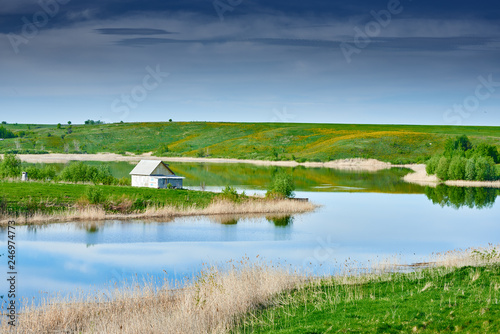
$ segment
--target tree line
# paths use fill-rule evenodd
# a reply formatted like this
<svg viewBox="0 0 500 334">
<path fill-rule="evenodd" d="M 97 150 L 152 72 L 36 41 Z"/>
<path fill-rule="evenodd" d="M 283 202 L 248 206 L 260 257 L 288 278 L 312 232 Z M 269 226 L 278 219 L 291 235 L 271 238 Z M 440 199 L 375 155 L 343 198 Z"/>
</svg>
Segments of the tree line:
<svg viewBox="0 0 500 334">
<path fill-rule="evenodd" d="M 478 145 L 473 145 L 467 136 L 463 135 L 453 139 L 448 139 L 445 144 L 445 148 L 444 153 L 436 155 L 429 159 L 426 166 L 427 174 L 431 175 L 435 174 L 440 180 L 457 180 L 480 181 L 493 181 L 499 179 L 499 174 L 495 165 L 500 162 L 500 155 L 496 146 L 488 144 L 482 143 Z"/>
<path fill-rule="evenodd" d="M 114 185 L 130 185 L 130 179 L 126 177 L 119 179 L 112 176 L 109 166 L 103 165 L 96 167 L 85 164 L 82 162 L 73 162 L 68 165 L 58 174 L 53 166 L 46 166 L 40 167 L 32 166 L 22 169 L 21 161 L 15 154 L 6 154 L 2 160 L 0 155 L 0 178 L 5 179 L 12 178 L 17 180 L 20 176 L 22 171 L 27 171 L 29 180 L 46 181 L 59 181 L 76 183 L 79 182 L 86 182 L 95 184 Z"/>
</svg>

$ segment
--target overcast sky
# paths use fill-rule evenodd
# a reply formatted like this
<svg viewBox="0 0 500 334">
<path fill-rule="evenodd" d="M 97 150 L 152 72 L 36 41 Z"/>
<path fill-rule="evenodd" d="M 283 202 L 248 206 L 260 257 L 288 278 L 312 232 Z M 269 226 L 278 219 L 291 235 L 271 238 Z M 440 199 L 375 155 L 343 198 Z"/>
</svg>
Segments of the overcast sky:
<svg viewBox="0 0 500 334">
<path fill-rule="evenodd" d="M 366 0 L 362 1 L 218 0 L 89 0 L 3 0 L 0 9 L 0 119 L 8 122 L 35 123 L 82 122 L 87 119 L 101 119 L 107 122 L 156 121 L 216 121 L 431 124 L 500 125 L 500 4 L 496 1 Z"/>
</svg>

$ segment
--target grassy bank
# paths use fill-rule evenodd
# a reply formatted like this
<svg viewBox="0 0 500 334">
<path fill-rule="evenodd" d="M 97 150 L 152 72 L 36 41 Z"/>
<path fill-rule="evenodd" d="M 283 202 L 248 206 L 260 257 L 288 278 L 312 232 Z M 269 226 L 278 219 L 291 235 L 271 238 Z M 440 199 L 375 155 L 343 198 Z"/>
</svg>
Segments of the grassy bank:
<svg viewBox="0 0 500 334">
<path fill-rule="evenodd" d="M 340 332 L 377 333 L 398 333 L 403 332 L 430 333 L 458 331 L 476 333 L 497 333 L 500 329 L 500 272 L 498 247 L 443 254 L 425 270 L 415 266 L 410 273 L 392 272 L 406 267 L 374 265 L 369 274 L 357 274 L 356 270 L 347 266 L 341 274 L 327 278 L 316 279 L 279 266 L 271 266 L 245 259 L 239 263 L 230 263 L 223 268 L 211 267 L 204 270 L 193 280 L 173 289 L 167 284 L 156 286 L 149 282 L 126 289 L 111 288 L 112 291 L 101 292 L 74 300 L 48 300 L 40 307 L 28 307 L 19 315 L 18 332 L 27 333 L 191 333 L 263 332 L 276 333 L 335 333 Z M 8 333 L 7 324 L 2 322 L 2 332 Z"/>
<path fill-rule="evenodd" d="M 115 186 L 53 183 L 33 182 L 5 182 L 0 182 L 0 214 L 4 221 L 11 217 L 19 217 L 22 222 L 36 223 L 50 221 L 77 220 L 93 220 L 139 218 L 168 217 L 187 215 L 208 215 L 225 214 L 270 213 L 280 214 L 306 212 L 314 210 L 315 205 L 308 202 L 297 202 L 285 199 L 281 200 L 274 200 L 222 194 L 201 191 L 140 188 L 124 186 Z"/>
<path fill-rule="evenodd" d="M 143 153 L 156 151 L 163 156 L 211 157 L 268 160 L 325 161 L 349 158 L 371 158 L 396 163 L 422 162 L 435 154 L 443 151 L 446 139 L 459 135 L 465 134 L 478 143 L 487 143 L 500 146 L 500 127 L 476 127 L 385 125 L 251 123 L 168 122 L 170 123 L 132 123 L 93 125 L 64 125 L 59 128 L 55 125 L 34 125 L 8 124 L 4 126 L 19 137 L 6 139 L 0 142 L 0 152 L 37 153 L 49 152 L 88 153 L 108 152 L 115 153 Z"/>
<path fill-rule="evenodd" d="M 313 283 L 290 292 L 280 294 L 275 300 L 272 307 L 264 310 L 250 313 L 234 332 L 239 333 L 428 333 L 462 332 L 467 333 L 500 333 L 500 266 L 497 264 L 483 267 L 466 267 L 455 269 L 427 269 L 416 273 L 383 275 L 377 277 L 342 280 L 333 278 Z"/>
</svg>

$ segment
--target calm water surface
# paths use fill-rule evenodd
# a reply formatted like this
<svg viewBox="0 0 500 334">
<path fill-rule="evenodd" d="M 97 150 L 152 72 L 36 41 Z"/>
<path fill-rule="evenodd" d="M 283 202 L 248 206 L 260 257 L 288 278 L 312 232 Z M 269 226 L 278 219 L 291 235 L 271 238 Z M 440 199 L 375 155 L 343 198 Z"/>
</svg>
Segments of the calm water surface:
<svg viewBox="0 0 500 334">
<path fill-rule="evenodd" d="M 16 232 L 18 275 L 18 292 L 24 297 L 38 301 L 41 297 L 57 293 L 66 294 L 77 290 L 92 291 L 117 282 L 140 280 L 147 275 L 172 281 L 195 275 L 202 267 L 203 263 L 222 264 L 230 260 L 241 260 L 244 256 L 299 266 L 317 274 L 333 273 L 347 259 L 351 262 L 356 261 L 362 265 L 396 255 L 406 262 L 419 261 L 434 252 L 498 243 L 500 235 L 500 206 L 496 201 L 498 190 L 441 187 L 437 189 L 408 185 L 399 180 L 405 171 L 395 170 L 376 173 L 342 172 L 326 169 L 299 169 L 288 169 L 294 174 L 298 187 L 297 197 L 305 197 L 322 206 L 316 212 L 288 217 L 270 216 L 239 216 L 178 218 L 170 221 L 109 221 L 97 223 L 63 223 L 40 226 L 18 226 Z M 170 164 L 177 173 L 188 177 L 188 187 L 197 188 L 203 180 L 207 189 L 217 190 L 229 183 L 248 193 L 261 193 L 277 169 L 244 165 Z M 0 254 L 5 255 L 7 235 L 6 229 L 1 229 L 2 250 Z M 0 292 L 6 291 L 7 285 L 3 279 Z"/>
</svg>

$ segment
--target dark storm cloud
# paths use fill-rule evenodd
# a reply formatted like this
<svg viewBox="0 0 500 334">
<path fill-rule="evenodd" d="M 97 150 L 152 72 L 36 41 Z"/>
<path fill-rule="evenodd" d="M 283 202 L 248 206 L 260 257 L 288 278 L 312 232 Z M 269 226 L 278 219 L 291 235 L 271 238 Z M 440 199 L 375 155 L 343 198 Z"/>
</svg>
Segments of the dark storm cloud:
<svg viewBox="0 0 500 334">
<path fill-rule="evenodd" d="M 172 77 L 167 80 L 130 114 L 129 121 L 160 120 L 168 108 L 170 117 L 181 119 L 271 121 L 273 108 L 289 107 L 297 116 L 296 121 L 319 122 L 401 122 L 442 124 L 444 111 L 473 93 L 480 75 L 486 78 L 493 73 L 495 82 L 500 81 L 498 57 L 500 53 L 500 5 L 491 0 L 478 2 L 462 1 L 400 0 L 403 10 L 371 36 L 366 44 L 353 49 L 349 65 L 340 47 L 342 43 L 356 44 L 356 34 L 374 22 L 373 12 L 381 13 L 388 8 L 389 0 L 320 1 L 316 0 L 236 0 L 71 0 L 34 33 L 23 33 L 24 17 L 31 23 L 41 9 L 39 0 L 5 0 L 0 7 L 0 109 L 18 111 L 35 119 L 46 121 L 41 110 L 52 116 L 50 121 L 58 123 L 71 109 L 74 117 L 118 119 L 111 107 L 113 100 L 140 84 L 149 67 L 172 72 Z M 481 101 L 481 109 L 495 116 L 500 88 L 488 101 Z M 473 124 L 496 122 L 478 113 L 463 121 Z M 214 5 L 214 1 L 232 5 L 231 10 L 224 13 L 223 22 Z M 1 32 L 20 35 L 15 40 Z M 47 3 L 63 0 L 40 0 Z"/>
<path fill-rule="evenodd" d="M 165 30 L 160 29 L 142 28 L 103 28 L 99 29 L 94 29 L 99 33 L 105 35 L 153 35 L 170 34 L 174 34 L 173 32 L 169 32 Z"/>
<path fill-rule="evenodd" d="M 51 24 L 55 26 L 71 25 L 76 20 L 87 20 L 91 17 L 84 15 L 78 16 L 77 13 L 92 13 L 92 18 L 103 20 L 117 18 L 138 13 L 147 14 L 165 13 L 166 20 L 171 12 L 194 13 L 217 18 L 217 14 L 212 0 L 157 0 L 139 1 L 95 0 L 73 0 L 65 4 L 60 5 L 60 13 L 51 19 Z M 346 21 L 351 17 L 358 17 L 369 16 L 370 11 L 382 10 L 387 7 L 388 0 L 336 1 L 313 0 L 305 1 L 275 0 L 271 1 L 257 0 L 241 0 L 241 3 L 227 12 L 227 18 L 236 19 L 243 15 L 259 15 L 264 13 L 283 16 L 320 17 L 327 17 Z M 468 0 L 446 1 L 416 0 L 400 0 L 401 4 L 405 9 L 399 17 L 428 18 L 472 18 L 498 21 L 500 17 L 500 7 L 497 1 L 489 0 L 474 2 Z M 21 20 L 23 16 L 30 18 L 35 12 L 41 10 L 40 4 L 35 1 L 7 0 L 2 5 L 0 12 L 0 32 L 18 31 L 22 24 Z M 57 0 L 43 0 L 42 3 L 49 3 Z M 227 0 L 218 0 L 223 3 L 228 4 Z"/>
<path fill-rule="evenodd" d="M 207 39 L 180 39 L 158 38 L 132 38 L 128 39 L 123 39 L 117 42 L 118 45 L 127 46 L 144 46 L 162 44 L 195 44 L 197 43 L 205 45 L 227 43 L 236 43 L 249 42 L 259 44 L 282 46 L 311 47 L 330 48 L 336 48 L 339 46 L 339 42 L 334 41 L 320 40 L 298 39 L 268 38 L 252 38 L 230 39 L 219 38 Z"/>
<path fill-rule="evenodd" d="M 370 49 L 392 50 L 433 51 L 453 51 L 468 48 L 480 47 L 492 50 L 498 50 L 499 46 L 493 47 L 489 46 L 495 42 L 500 42 L 500 39 L 477 37 L 444 37 L 440 38 L 430 37 L 408 37 L 400 38 L 392 37 L 371 38 Z M 277 38 L 253 38 L 231 39 L 216 38 L 210 39 L 182 39 L 160 38 L 130 38 L 118 41 L 117 44 L 123 46 L 130 46 L 137 47 L 162 44 L 200 44 L 207 45 L 212 44 L 248 42 L 265 45 L 274 46 L 308 47 L 331 49 L 338 49 L 342 41 L 338 40 L 293 39 Z"/>
</svg>

